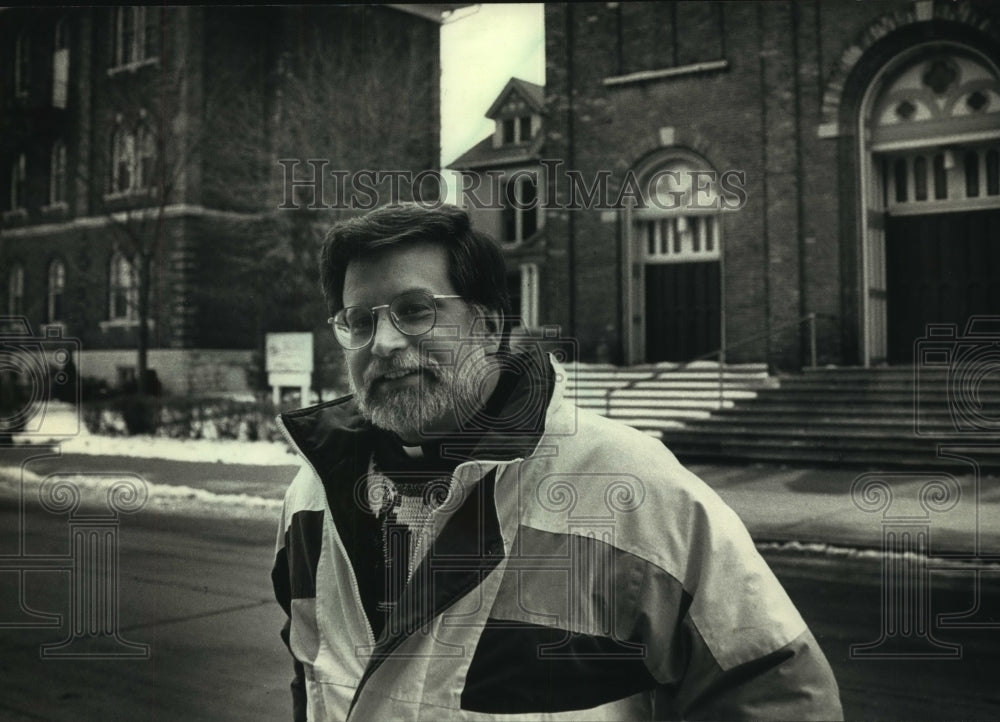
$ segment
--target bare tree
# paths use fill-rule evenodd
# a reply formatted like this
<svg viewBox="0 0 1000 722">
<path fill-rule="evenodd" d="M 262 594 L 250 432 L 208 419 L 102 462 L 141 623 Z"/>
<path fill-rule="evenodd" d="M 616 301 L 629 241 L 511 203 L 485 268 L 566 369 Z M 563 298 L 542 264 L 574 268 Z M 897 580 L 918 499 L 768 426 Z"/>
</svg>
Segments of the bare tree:
<svg viewBox="0 0 1000 722">
<path fill-rule="evenodd" d="M 227 246 L 212 251 L 224 255 L 227 282 L 196 289 L 206 307 L 233 294 L 234 286 L 251 298 L 258 345 L 269 330 L 318 330 L 325 318 L 317 287 L 316 254 L 324 228 L 345 213 L 355 213 L 371 205 L 416 195 L 408 180 L 392 179 L 392 171 L 436 171 L 438 160 L 437 60 L 415 34 L 430 32 L 424 23 L 400 22 L 391 9 L 358 7 L 336 9 L 335 23 L 324 26 L 300 9 L 302 23 L 293 23 L 285 44 L 270 57 L 234 60 L 209 72 L 170 48 L 165 35 L 167 9 L 160 8 L 160 57 L 156 66 L 110 79 L 108 109 L 114 130 L 103 207 L 123 256 L 129 260 L 135 282 L 136 344 L 136 376 L 139 393 L 147 392 L 150 321 L 158 290 L 153 280 L 167 277 L 163 256 L 167 249 L 167 210 L 172 204 L 191 201 L 191 187 L 197 182 L 196 203 L 230 213 Z M 286 204 L 284 160 L 323 160 L 322 197 Z M 355 194 L 359 174 L 368 174 L 376 193 Z M 437 190 L 431 178 L 416 192 L 431 196 Z M 369 22 L 372 12 L 389 13 L 391 22 Z M 377 184 L 373 173 L 390 176 Z"/>
<path fill-rule="evenodd" d="M 136 314 L 138 324 L 136 342 L 136 390 L 141 395 L 148 391 L 148 358 L 153 291 L 154 266 L 161 263 L 165 244 L 166 210 L 175 200 L 189 166 L 197 156 L 200 134 L 191 130 L 184 95 L 188 89 L 190 71 L 182 58 L 171 57 L 165 34 L 165 8 L 147 11 L 161 13 L 157 24 L 159 57 L 155 65 L 111 79 L 107 86 L 110 98 L 105 113 L 114 114 L 109 123 L 96 122 L 96 127 L 112 127 L 110 165 L 105 173 L 107 192 L 103 194 L 103 208 L 114 234 L 114 244 L 130 270 L 124 303 L 127 317 Z"/>
<path fill-rule="evenodd" d="M 234 275 L 254 299 L 258 340 L 270 330 L 313 330 L 321 341 L 315 346 L 319 368 L 327 365 L 327 377 L 336 373 L 339 355 L 325 322 L 326 313 L 320 297 L 316 261 L 321 238 L 331 222 L 389 201 L 431 196 L 438 190 L 432 177 L 415 189 L 408 180 L 425 171 L 437 171 L 439 154 L 437 77 L 437 58 L 421 52 L 424 46 L 409 35 L 419 29 L 364 22 L 365 8 L 352 8 L 333 39 L 319 24 L 300 27 L 292 46 L 282 51 L 268 71 L 237 82 L 223 83 L 207 97 L 206 118 L 213 119 L 212 149 L 223 171 L 204 179 L 206 194 L 223 206 L 256 212 L 241 234 L 243 240 L 230 259 Z M 315 188 L 302 187 L 292 193 L 287 181 L 312 177 L 314 172 L 322 174 Z M 359 192 L 361 184 L 376 191 Z"/>
</svg>

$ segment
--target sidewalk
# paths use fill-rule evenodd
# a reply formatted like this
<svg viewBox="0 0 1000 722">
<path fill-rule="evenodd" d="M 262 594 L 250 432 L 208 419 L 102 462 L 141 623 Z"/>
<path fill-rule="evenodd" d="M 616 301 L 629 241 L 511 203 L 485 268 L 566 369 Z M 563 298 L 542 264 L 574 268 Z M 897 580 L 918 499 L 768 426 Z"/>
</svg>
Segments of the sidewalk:
<svg viewBox="0 0 1000 722">
<path fill-rule="evenodd" d="M 913 536 L 922 530 L 929 533 L 929 556 L 993 557 L 1000 563 L 1000 477 L 987 474 L 977 481 L 970 465 L 968 473 L 912 470 L 876 473 L 860 469 L 787 467 L 777 463 L 749 463 L 723 465 L 693 463 L 686 465 L 715 490 L 740 516 L 757 542 L 789 542 L 882 550 L 884 534 L 908 530 Z M 153 458 L 210 464 L 216 468 L 204 479 L 191 479 L 190 472 L 156 475 L 148 464 L 142 470 L 149 481 L 174 485 L 187 481 L 229 504 L 234 492 L 268 501 L 267 509 L 281 498 L 289 468 L 298 463 L 282 443 L 134 438 L 92 437 L 84 430 L 66 437 L 61 445 L 62 454 L 86 454 L 136 459 Z M 265 467 L 286 467 L 286 472 L 262 471 Z M 258 467 L 251 484 L 246 468 Z M 893 541 L 888 548 L 902 550 L 902 541 Z M 205 500 L 192 498 L 198 505 Z"/>
<path fill-rule="evenodd" d="M 929 532 L 929 556 L 996 557 L 992 560 L 1000 563 L 1000 479 L 989 475 L 977 481 L 972 473 L 958 474 L 942 471 L 898 470 L 882 472 L 848 469 L 789 468 L 774 464 L 721 465 L 689 464 L 689 468 L 709 484 L 737 512 L 757 542 L 799 542 L 874 549 L 883 549 L 885 533 L 897 534 L 888 547 L 893 550 L 913 549 L 901 536 L 907 530 L 913 538 L 922 530 Z"/>
</svg>

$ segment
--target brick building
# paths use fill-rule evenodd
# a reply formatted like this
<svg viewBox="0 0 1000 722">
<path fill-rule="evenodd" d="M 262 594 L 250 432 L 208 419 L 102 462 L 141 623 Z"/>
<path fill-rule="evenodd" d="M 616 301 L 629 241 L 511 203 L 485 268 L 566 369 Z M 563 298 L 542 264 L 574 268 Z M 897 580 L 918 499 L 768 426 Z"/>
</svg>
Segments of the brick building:
<svg viewBox="0 0 1000 722">
<path fill-rule="evenodd" d="M 0 11 L 0 284 L 0 315 L 25 316 L 38 337 L 54 332 L 80 340 L 80 373 L 118 383 L 133 377 L 142 318 L 147 316 L 148 364 L 167 394 L 244 389 L 254 350 L 262 347 L 263 332 L 294 330 L 256 307 L 277 304 L 255 295 L 242 279 L 268 249 L 265 228 L 288 219 L 276 210 L 283 199 L 276 159 L 325 159 L 328 168 L 351 172 L 366 168 L 437 169 L 439 161 L 439 26 L 444 5 L 351 7 L 124 7 L 16 8 Z M 150 290 L 146 311 L 140 287 Z M 401 96 L 409 99 L 405 112 L 397 106 Z M 324 224 L 331 214 L 312 217 Z"/>
<path fill-rule="evenodd" d="M 512 309 L 525 327 L 535 328 L 539 321 L 539 265 L 545 262 L 546 247 L 544 203 L 538 183 L 544 138 L 544 87 L 518 78 L 511 78 L 484 115 L 495 122 L 494 132 L 475 145 L 450 164 L 452 169 L 463 173 L 461 204 L 469 210 L 473 226 L 500 242 L 507 262 Z"/>
<path fill-rule="evenodd" d="M 1000 11 L 995 3 L 918 1 L 868 3 L 776 2 L 573 3 L 546 5 L 546 100 L 544 157 L 564 164 L 544 178 L 546 256 L 540 267 L 542 323 L 557 323 L 578 339 L 584 359 L 608 354 L 617 362 L 689 360 L 727 345 L 729 361 L 767 361 L 773 368 L 792 369 L 808 363 L 811 343 L 805 318 L 816 313 L 816 344 L 819 364 L 862 365 L 909 362 L 927 323 L 955 323 L 962 330 L 969 315 L 1000 313 L 1000 189 L 997 182 L 1000 123 Z"/>
</svg>

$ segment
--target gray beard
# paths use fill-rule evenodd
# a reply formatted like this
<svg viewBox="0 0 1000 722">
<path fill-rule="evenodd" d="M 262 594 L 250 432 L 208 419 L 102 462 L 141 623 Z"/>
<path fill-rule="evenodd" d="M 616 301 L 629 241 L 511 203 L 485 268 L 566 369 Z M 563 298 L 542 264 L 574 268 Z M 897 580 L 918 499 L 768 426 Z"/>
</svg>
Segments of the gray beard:
<svg viewBox="0 0 1000 722">
<path fill-rule="evenodd" d="M 349 384 L 361 415 L 376 427 L 395 433 L 405 441 L 452 431 L 459 435 L 463 434 L 462 422 L 474 414 L 485 401 L 484 385 L 489 377 L 487 370 L 491 367 L 484 346 L 467 347 L 467 351 L 458 364 L 443 366 L 425 358 L 422 361 L 417 351 L 413 350 L 386 360 L 374 361 L 365 372 L 361 389 L 356 385 L 352 375 L 348 375 Z M 423 370 L 421 382 L 414 388 L 407 387 L 397 391 L 388 391 L 372 384 L 376 378 L 392 370 L 419 367 Z"/>
</svg>

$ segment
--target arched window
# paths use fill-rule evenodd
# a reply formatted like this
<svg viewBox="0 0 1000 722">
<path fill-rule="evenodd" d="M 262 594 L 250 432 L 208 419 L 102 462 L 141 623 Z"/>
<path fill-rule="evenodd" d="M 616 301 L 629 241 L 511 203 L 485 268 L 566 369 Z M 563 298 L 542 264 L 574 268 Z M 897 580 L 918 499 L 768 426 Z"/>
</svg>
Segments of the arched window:
<svg viewBox="0 0 1000 722">
<path fill-rule="evenodd" d="M 14 74 L 14 79 L 15 93 L 19 98 L 28 95 L 30 80 L 30 41 L 25 32 L 23 30 L 17 37 L 15 43 Z"/>
<path fill-rule="evenodd" d="M 64 16 L 57 21 L 54 31 L 53 72 L 53 85 L 52 96 L 53 106 L 59 108 L 66 108 L 69 80 L 69 42 L 67 21 Z"/>
<path fill-rule="evenodd" d="M 109 319 L 114 320 L 136 320 L 138 316 L 138 285 L 132 262 L 119 252 L 112 254 L 110 265 L 109 301 Z"/>
<path fill-rule="evenodd" d="M 48 271 L 48 284 L 47 317 L 49 323 L 55 323 L 64 320 L 64 296 L 66 276 L 64 263 L 57 259 L 50 263 Z"/>
<path fill-rule="evenodd" d="M 142 63 L 156 58 L 158 54 L 160 8 L 141 6 L 131 6 L 116 8 L 114 23 L 115 46 L 114 65 L 120 67 Z"/>
<path fill-rule="evenodd" d="M 66 203 L 66 192 L 67 182 L 66 178 L 67 166 L 67 155 L 65 142 L 58 140 L 52 146 L 50 162 L 50 182 L 49 201 L 50 205 Z"/>
<path fill-rule="evenodd" d="M 11 167 L 10 182 L 10 206 L 11 210 L 24 209 L 26 201 L 25 197 L 26 189 L 26 156 L 23 152 L 15 160 Z"/>
<path fill-rule="evenodd" d="M 18 263 L 13 266 L 9 273 L 8 280 L 8 313 L 11 315 L 22 315 L 24 312 L 24 269 L 22 265 Z"/>
<path fill-rule="evenodd" d="M 741 177 L 716 172 L 706 160 L 685 148 L 665 149 L 638 166 L 634 174 L 641 196 L 641 204 L 629 209 L 623 280 L 627 292 L 623 314 L 626 332 L 627 355 L 630 362 L 686 362 L 716 351 L 724 345 L 722 308 L 723 302 L 721 216 L 724 211 L 738 208 L 741 202 Z"/>
<path fill-rule="evenodd" d="M 648 262 L 662 263 L 716 260 L 720 259 L 718 213 L 723 205 L 717 174 L 705 165 L 683 158 L 677 158 L 657 168 L 647 175 L 642 187 L 646 191 L 645 210 L 637 214 L 639 237 L 643 242 L 640 248 Z"/>
<path fill-rule="evenodd" d="M 111 167 L 110 190 L 112 194 L 121 194 L 130 193 L 150 188 L 154 182 L 156 148 L 153 136 L 145 119 L 145 112 L 140 110 L 140 122 L 133 131 L 120 123 L 112 134 L 111 141 Z"/>
</svg>

